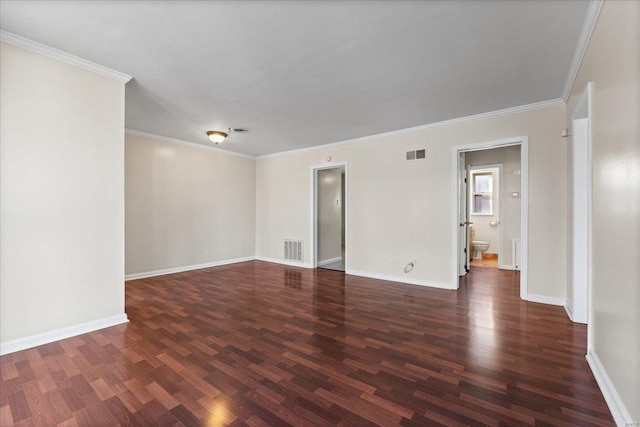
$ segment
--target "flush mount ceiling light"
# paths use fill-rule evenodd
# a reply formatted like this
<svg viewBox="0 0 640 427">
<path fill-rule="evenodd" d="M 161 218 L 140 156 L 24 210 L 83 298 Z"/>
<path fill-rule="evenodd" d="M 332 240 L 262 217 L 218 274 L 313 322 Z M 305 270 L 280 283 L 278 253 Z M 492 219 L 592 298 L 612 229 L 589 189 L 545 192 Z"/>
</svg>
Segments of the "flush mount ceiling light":
<svg viewBox="0 0 640 427">
<path fill-rule="evenodd" d="M 206 133 L 210 140 L 217 145 L 223 142 L 228 136 L 231 132 L 240 133 L 244 133 L 248 131 L 243 128 L 228 128 L 228 132 L 216 131 L 209 131 Z"/>
<path fill-rule="evenodd" d="M 229 134 L 224 132 L 218 131 L 207 131 L 207 135 L 212 142 L 216 144 L 216 145 L 221 143 L 225 140 L 228 135 Z"/>
</svg>

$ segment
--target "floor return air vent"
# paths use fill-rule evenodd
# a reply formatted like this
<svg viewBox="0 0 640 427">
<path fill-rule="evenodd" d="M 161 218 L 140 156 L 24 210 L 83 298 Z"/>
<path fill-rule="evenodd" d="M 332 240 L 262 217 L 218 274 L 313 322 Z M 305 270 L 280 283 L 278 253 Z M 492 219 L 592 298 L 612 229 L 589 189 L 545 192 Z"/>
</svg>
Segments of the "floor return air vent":
<svg viewBox="0 0 640 427">
<path fill-rule="evenodd" d="M 303 241 L 295 240 L 284 240 L 284 259 L 287 260 L 299 262 L 303 262 Z"/>
</svg>

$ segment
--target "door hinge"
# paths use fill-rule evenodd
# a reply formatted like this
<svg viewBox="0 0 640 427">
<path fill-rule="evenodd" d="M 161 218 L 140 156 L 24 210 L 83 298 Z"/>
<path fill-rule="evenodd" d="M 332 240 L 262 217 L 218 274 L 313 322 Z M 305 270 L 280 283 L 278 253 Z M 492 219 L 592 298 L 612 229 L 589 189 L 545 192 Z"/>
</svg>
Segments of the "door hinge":
<svg viewBox="0 0 640 427">
<path fill-rule="evenodd" d="M 464 253 L 467 253 L 467 248 L 464 248 Z"/>
</svg>

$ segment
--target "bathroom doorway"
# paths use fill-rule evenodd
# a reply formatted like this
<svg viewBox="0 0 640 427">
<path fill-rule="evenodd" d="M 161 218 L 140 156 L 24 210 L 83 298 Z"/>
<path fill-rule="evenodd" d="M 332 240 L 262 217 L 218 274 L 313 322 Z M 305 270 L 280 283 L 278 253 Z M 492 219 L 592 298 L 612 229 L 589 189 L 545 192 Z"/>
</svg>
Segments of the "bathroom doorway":
<svg viewBox="0 0 640 427">
<path fill-rule="evenodd" d="M 504 270 L 503 239 L 502 205 L 503 199 L 502 189 L 503 173 L 503 163 L 477 165 L 487 157 L 495 158 L 502 157 L 500 153 L 482 151 L 465 153 L 465 167 L 467 171 L 468 198 L 467 202 L 469 213 L 469 239 L 471 243 L 469 252 L 470 256 L 469 268 L 478 267 L 499 268 L 499 264 Z M 518 152 L 513 154 L 519 156 L 519 146 L 513 146 Z M 520 170 L 519 159 L 515 167 Z"/>
<path fill-rule="evenodd" d="M 526 299 L 526 255 L 527 229 L 526 225 L 527 139 L 524 137 L 516 139 L 454 147 L 457 178 L 456 210 L 458 217 L 456 224 L 456 273 L 459 278 L 472 271 L 490 268 L 514 271 L 518 279 L 521 298 Z"/>
<path fill-rule="evenodd" d="M 345 272 L 346 264 L 346 205 L 345 201 L 346 183 L 346 165 L 340 165 L 314 168 L 314 230 L 315 252 L 314 261 L 317 268 L 341 271 Z"/>
</svg>

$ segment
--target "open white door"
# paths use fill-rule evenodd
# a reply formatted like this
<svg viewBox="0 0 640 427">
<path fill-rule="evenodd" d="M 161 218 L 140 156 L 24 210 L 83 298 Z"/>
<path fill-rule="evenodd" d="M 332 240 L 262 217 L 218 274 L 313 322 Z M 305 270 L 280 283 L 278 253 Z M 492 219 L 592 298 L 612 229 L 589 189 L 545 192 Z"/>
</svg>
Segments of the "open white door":
<svg viewBox="0 0 640 427">
<path fill-rule="evenodd" d="M 459 227 L 458 246 L 459 250 L 458 259 L 458 271 L 459 276 L 465 276 L 469 269 L 470 255 L 469 228 L 468 230 L 469 220 L 469 211 L 468 207 L 469 193 L 469 187 L 467 183 L 468 170 L 465 166 L 465 153 L 460 151 L 458 162 L 458 187 L 459 207 L 458 217 Z"/>
</svg>

